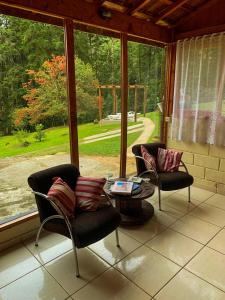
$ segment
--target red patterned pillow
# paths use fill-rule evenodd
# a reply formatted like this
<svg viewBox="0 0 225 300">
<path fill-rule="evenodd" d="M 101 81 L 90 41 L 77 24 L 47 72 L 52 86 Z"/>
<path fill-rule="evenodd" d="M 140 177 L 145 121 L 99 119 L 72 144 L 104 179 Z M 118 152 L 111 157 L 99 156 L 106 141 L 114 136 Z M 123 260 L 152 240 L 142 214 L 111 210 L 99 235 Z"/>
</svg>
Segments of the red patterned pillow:
<svg viewBox="0 0 225 300">
<path fill-rule="evenodd" d="M 183 152 L 180 152 L 173 150 L 159 148 L 158 151 L 158 155 L 157 159 L 158 163 L 158 167 L 160 171 L 169 172 L 171 172 L 178 171 L 181 160 L 181 159 Z"/>
<path fill-rule="evenodd" d="M 164 168 L 165 163 L 167 154 L 167 150 L 162 148 L 158 148 L 157 161 L 158 166 L 158 170 L 162 172 L 165 171 Z"/>
<path fill-rule="evenodd" d="M 65 182 L 59 177 L 54 177 L 53 180 L 53 184 L 50 188 L 48 192 L 47 196 L 49 196 L 59 209 L 55 208 L 60 215 L 61 213 L 60 209 L 61 210 L 63 211 L 66 216 L 70 218 L 74 216 L 74 212 L 76 204 L 76 199 L 74 191 L 68 186 L 66 182 Z"/>
<path fill-rule="evenodd" d="M 156 171 L 156 165 L 155 158 L 150 154 L 149 153 L 146 148 L 142 145 L 141 146 L 141 151 L 142 157 L 147 161 L 144 161 L 146 169 L 150 171 L 152 170 Z"/>
<path fill-rule="evenodd" d="M 101 196 L 103 192 L 103 188 L 105 184 L 106 180 L 105 178 L 101 178 L 97 179 L 98 178 L 82 177 L 78 177 L 75 189 L 75 193 L 77 201 L 77 206 L 81 209 L 87 211 L 96 211 L 101 201 Z"/>
</svg>

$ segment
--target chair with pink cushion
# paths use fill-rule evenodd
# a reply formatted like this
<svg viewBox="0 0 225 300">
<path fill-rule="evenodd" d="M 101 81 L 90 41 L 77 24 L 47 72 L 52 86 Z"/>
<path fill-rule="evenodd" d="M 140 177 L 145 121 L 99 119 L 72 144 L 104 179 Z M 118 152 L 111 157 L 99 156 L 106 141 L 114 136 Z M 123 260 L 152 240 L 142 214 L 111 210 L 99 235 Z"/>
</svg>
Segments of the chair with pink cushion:
<svg viewBox="0 0 225 300">
<path fill-rule="evenodd" d="M 180 165 L 178 170 L 172 172 L 160 171 L 157 160 L 158 154 L 158 148 L 166 149 L 166 145 L 162 143 L 149 143 L 147 144 L 138 144 L 133 146 L 132 151 L 136 158 L 137 176 L 145 178 L 149 178 L 151 183 L 152 183 L 158 187 L 158 192 L 159 208 L 161 211 L 161 190 L 165 191 L 169 191 L 181 189 L 188 187 L 188 202 L 190 202 L 190 186 L 194 183 L 194 178 L 189 174 L 186 166 L 182 160 L 180 161 Z M 144 146 L 150 155 L 154 157 L 156 164 L 156 170 L 147 169 L 146 166 L 149 163 L 143 158 L 141 150 L 141 146 Z M 184 170 L 180 170 L 181 166 Z"/>
</svg>

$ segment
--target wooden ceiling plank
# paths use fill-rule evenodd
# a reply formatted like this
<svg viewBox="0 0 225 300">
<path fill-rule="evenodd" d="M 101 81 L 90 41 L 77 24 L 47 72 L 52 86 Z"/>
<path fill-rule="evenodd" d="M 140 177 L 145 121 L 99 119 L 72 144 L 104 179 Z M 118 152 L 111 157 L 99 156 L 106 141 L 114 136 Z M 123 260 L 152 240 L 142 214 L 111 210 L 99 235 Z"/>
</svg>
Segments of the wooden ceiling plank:
<svg viewBox="0 0 225 300">
<path fill-rule="evenodd" d="M 123 13 L 124 12 L 126 11 L 126 7 L 120 5 L 116 3 L 108 1 L 104 1 L 102 4 L 102 7 L 109 9 L 118 11 Z"/>
<path fill-rule="evenodd" d="M 211 6 L 212 5 L 214 5 L 212 4 L 218 0 L 208 0 L 208 1 L 200 5 L 191 12 L 183 17 L 179 21 L 174 24 L 173 28 L 176 27 L 180 26 L 181 24 L 186 22 L 189 19 L 193 17 L 197 14 L 198 14 L 200 10 L 205 9 Z"/>
<path fill-rule="evenodd" d="M 191 0 L 179 0 L 177 1 L 173 4 L 169 5 L 167 9 L 162 12 L 164 13 L 161 13 L 158 17 L 154 19 L 155 24 L 156 23 L 161 20 L 175 12 L 175 11 L 185 4 Z"/>
<path fill-rule="evenodd" d="M 145 0 L 139 4 L 136 8 L 130 11 L 131 16 L 132 15 L 136 13 L 137 12 L 141 12 L 139 11 L 150 5 L 153 1 L 154 0 Z"/>
<path fill-rule="evenodd" d="M 108 20 L 101 18 L 95 5 L 82 0 L 71 1 L 71 0 L 52 1 L 34 0 L 36 1 L 24 0 L 0 0 L 0 4 L 4 5 L 7 7 L 13 7 L 24 10 L 55 17 L 62 18 L 62 19 L 69 18 L 73 19 L 73 21 L 82 24 L 90 25 L 94 26 L 98 28 L 103 28 L 120 33 L 124 32 L 130 35 L 145 38 L 153 41 L 157 41 L 165 44 L 171 41 L 171 32 L 167 29 L 146 21 L 118 12 L 113 12 L 112 18 Z"/>
</svg>

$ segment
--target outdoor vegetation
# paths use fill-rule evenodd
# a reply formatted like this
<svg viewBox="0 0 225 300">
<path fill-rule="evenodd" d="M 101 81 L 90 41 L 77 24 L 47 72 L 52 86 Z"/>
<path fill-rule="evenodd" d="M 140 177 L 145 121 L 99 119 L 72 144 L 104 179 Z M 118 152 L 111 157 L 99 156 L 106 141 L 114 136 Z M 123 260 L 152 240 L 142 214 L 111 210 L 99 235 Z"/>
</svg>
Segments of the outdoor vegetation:
<svg viewBox="0 0 225 300">
<path fill-rule="evenodd" d="M 0 15 L 0 64 L 1 68 L 0 75 L 0 135 L 8 138 L 11 142 L 0 141 L 4 145 L 5 151 L 1 149 L 1 157 L 34 151 L 35 148 L 45 148 L 44 145 L 40 146 L 38 142 L 45 144 L 50 138 L 53 131 L 57 131 L 56 126 L 66 126 L 68 122 L 68 115 L 66 91 L 65 60 L 62 28 L 54 26 L 8 16 Z M 102 84 L 120 85 L 120 42 L 116 39 L 89 33 L 76 31 L 75 38 L 76 57 L 75 61 L 76 67 L 76 72 L 78 124 L 90 123 L 95 133 L 98 126 L 93 126 L 93 122 L 98 120 L 98 106 L 97 85 Z M 163 49 L 129 42 L 129 84 L 140 84 L 148 86 L 148 94 L 147 111 L 153 111 L 157 103 L 162 101 L 162 81 L 163 69 L 161 65 L 164 57 Z M 111 91 L 106 89 L 103 96 L 103 118 L 112 113 L 113 100 Z M 138 111 L 143 112 L 143 91 L 139 90 L 138 99 Z M 8 151 L 7 146 L 17 143 L 25 148 Z M 129 94 L 128 110 L 133 110 L 133 90 Z M 62 147 L 60 139 L 54 139 L 54 143 L 60 142 L 58 146 Z M 120 90 L 117 90 L 117 97 L 120 98 Z M 112 129 L 118 127 L 118 125 L 111 125 Z M 120 99 L 117 110 L 120 111 Z M 99 127 L 99 132 L 104 129 Z M 64 135 L 65 140 L 69 137 Z"/>
</svg>

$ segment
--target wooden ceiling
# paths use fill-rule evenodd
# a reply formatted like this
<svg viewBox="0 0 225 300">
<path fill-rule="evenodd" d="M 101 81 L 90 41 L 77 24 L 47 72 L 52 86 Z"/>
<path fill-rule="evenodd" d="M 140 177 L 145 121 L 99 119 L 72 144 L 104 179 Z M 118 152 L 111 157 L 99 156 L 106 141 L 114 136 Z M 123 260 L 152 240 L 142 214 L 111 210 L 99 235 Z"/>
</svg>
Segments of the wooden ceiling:
<svg viewBox="0 0 225 300">
<path fill-rule="evenodd" d="M 169 28 L 173 28 L 177 26 L 181 23 L 184 18 L 191 18 L 192 14 L 193 13 L 202 8 L 207 4 L 210 4 L 214 1 L 210 0 L 85 0 L 91 2 L 96 2 L 99 8 L 100 13 L 111 15 L 107 12 L 111 12 L 113 17 L 113 12 L 119 12 L 123 14 L 128 16 L 132 16 L 136 18 L 145 20 L 152 23 Z"/>
<path fill-rule="evenodd" d="M 127 33 L 130 38 L 141 38 L 147 41 L 160 43 L 164 45 L 180 39 L 201 35 L 225 31 L 225 0 L 34 0 L 0 0 L 0 13 L 12 15 L 62 26 L 65 19 L 72 19 L 77 29 L 85 30 L 85 27 L 89 31 L 91 26 L 99 30 L 107 30 L 114 34 Z"/>
</svg>

